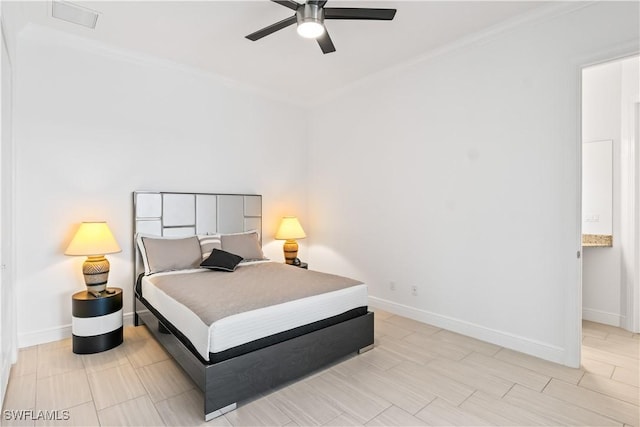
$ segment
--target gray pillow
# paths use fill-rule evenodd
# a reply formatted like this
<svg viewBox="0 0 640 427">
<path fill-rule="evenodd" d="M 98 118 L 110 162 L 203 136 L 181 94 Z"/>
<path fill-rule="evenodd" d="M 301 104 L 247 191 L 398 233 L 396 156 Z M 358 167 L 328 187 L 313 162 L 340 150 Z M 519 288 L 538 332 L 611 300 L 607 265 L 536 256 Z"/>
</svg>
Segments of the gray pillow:
<svg viewBox="0 0 640 427">
<path fill-rule="evenodd" d="M 235 254 L 241 257 L 245 260 L 263 259 L 265 258 L 259 242 L 258 234 L 255 230 L 251 232 L 223 235 L 221 236 L 222 250 Z"/>
<path fill-rule="evenodd" d="M 152 274 L 167 271 L 197 268 L 202 261 L 202 255 L 200 247 L 200 242 L 196 236 L 186 238 L 172 239 L 160 238 L 142 237 L 142 241 L 145 249 L 149 272 L 146 274 Z"/>
</svg>

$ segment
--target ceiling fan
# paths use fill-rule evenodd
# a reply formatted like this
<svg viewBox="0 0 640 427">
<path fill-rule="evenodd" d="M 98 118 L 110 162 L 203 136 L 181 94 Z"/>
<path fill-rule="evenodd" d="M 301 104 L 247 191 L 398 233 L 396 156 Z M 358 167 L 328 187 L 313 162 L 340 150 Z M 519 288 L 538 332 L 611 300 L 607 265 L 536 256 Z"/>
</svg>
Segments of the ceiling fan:
<svg viewBox="0 0 640 427">
<path fill-rule="evenodd" d="M 315 38 L 324 54 L 330 53 L 336 50 L 324 24 L 324 19 L 363 20 L 392 20 L 396 13 L 396 9 L 365 8 L 325 8 L 326 0 L 309 0 L 303 4 L 290 0 L 270 0 L 295 11 L 295 15 L 273 24 L 246 36 L 250 40 L 255 41 L 293 24 L 297 22 L 297 31 L 300 36 L 307 38 Z"/>
</svg>

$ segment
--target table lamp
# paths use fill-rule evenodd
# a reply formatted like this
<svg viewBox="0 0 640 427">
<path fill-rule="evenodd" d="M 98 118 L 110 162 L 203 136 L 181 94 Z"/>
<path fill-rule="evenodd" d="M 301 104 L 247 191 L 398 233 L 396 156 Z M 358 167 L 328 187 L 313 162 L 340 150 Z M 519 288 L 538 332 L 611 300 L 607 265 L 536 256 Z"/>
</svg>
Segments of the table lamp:
<svg viewBox="0 0 640 427">
<path fill-rule="evenodd" d="M 109 228 L 105 222 L 82 222 L 80 226 L 65 252 L 65 255 L 83 255 L 88 257 L 83 264 L 82 269 L 88 292 L 97 297 L 106 289 L 110 266 L 109 262 L 104 255 L 122 251 Z"/>
<path fill-rule="evenodd" d="M 298 244 L 295 239 L 301 239 L 307 237 L 297 218 L 298 217 L 288 216 L 282 218 L 280 225 L 275 236 L 275 239 L 280 240 L 286 240 L 283 246 L 285 261 L 288 264 L 294 264 L 294 260 L 297 258 Z"/>
</svg>

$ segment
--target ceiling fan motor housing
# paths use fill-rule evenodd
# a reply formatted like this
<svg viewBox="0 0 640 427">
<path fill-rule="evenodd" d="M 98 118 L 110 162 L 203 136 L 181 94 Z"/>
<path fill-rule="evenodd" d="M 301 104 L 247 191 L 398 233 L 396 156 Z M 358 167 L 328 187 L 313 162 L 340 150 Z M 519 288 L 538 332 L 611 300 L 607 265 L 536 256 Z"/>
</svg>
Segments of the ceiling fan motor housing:
<svg viewBox="0 0 640 427">
<path fill-rule="evenodd" d="M 296 12 L 297 21 L 298 25 L 308 22 L 312 22 L 317 23 L 323 25 L 324 19 L 324 9 L 316 4 L 312 4 L 306 3 L 303 7 L 299 7 Z"/>
</svg>

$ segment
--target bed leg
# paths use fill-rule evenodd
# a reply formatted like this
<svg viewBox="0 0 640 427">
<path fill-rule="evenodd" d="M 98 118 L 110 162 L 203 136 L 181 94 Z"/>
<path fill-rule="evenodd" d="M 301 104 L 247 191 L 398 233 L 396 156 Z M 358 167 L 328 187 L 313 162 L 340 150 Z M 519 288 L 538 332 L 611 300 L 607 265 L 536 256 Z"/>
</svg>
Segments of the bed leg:
<svg viewBox="0 0 640 427">
<path fill-rule="evenodd" d="M 139 326 L 143 323 L 142 322 L 138 314 L 136 313 L 134 313 L 134 326 Z"/>
<path fill-rule="evenodd" d="M 374 344 L 371 344 L 358 350 L 358 354 L 361 354 L 366 352 L 374 348 Z"/>
<path fill-rule="evenodd" d="M 235 410 L 237 407 L 237 403 L 233 403 L 220 409 L 211 412 L 207 414 L 205 414 L 205 421 L 209 421 L 222 415 L 228 412 Z"/>
</svg>

